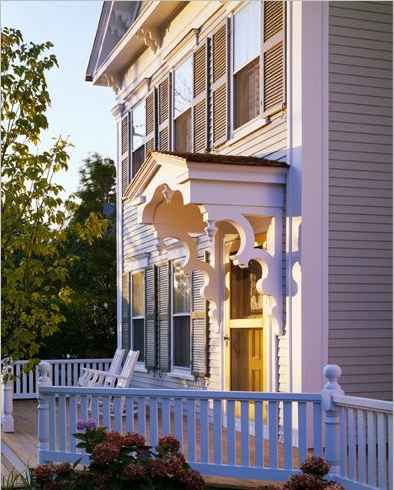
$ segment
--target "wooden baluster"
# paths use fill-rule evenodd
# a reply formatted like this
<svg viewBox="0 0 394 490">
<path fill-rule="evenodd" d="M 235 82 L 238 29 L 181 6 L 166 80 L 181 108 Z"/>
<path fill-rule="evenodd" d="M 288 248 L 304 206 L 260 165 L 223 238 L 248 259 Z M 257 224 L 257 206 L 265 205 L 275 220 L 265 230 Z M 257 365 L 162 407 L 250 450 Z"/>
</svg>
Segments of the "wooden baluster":
<svg viewBox="0 0 394 490">
<path fill-rule="evenodd" d="M 125 406 L 126 414 L 126 431 L 129 432 L 134 432 L 134 402 L 133 398 L 129 397 L 126 397 L 126 408 Z"/>
<path fill-rule="evenodd" d="M 356 430 L 355 424 L 354 409 L 348 408 L 348 436 L 349 458 L 349 477 L 351 480 L 355 480 L 356 474 L 356 433 L 355 428 Z"/>
<path fill-rule="evenodd" d="M 187 429 L 188 451 L 188 462 L 195 462 L 196 458 L 195 448 L 196 444 L 195 415 L 195 399 L 187 399 Z"/>
<path fill-rule="evenodd" d="M 249 466 L 249 406 L 249 400 L 242 400 L 241 403 L 241 465 L 245 466 Z"/>
<path fill-rule="evenodd" d="M 284 428 L 284 468 L 288 469 L 292 469 L 293 465 L 292 437 L 292 402 L 285 401 L 283 404 Z"/>
<path fill-rule="evenodd" d="M 268 411 L 269 433 L 269 462 L 270 468 L 276 469 L 278 466 L 278 402 L 274 401 L 268 401 Z"/>
<path fill-rule="evenodd" d="M 76 452 L 77 448 L 76 449 L 76 444 L 77 442 L 75 438 L 72 434 L 76 432 L 76 413 L 77 403 L 76 396 L 74 395 L 70 395 L 69 405 L 70 421 L 70 451 L 72 452 Z"/>
<path fill-rule="evenodd" d="M 386 449 L 386 434 L 385 413 L 377 413 L 377 423 L 378 445 L 378 455 L 377 459 L 378 463 L 378 484 L 379 488 L 385 488 L 387 483 L 386 458 L 387 458 Z M 393 461 L 390 461 L 390 464 L 393 464 Z"/>
<path fill-rule="evenodd" d="M 183 400 L 180 398 L 176 398 L 175 401 L 175 411 L 174 415 L 175 429 L 175 434 L 176 438 L 179 440 L 181 447 L 181 451 L 183 447 Z"/>
<path fill-rule="evenodd" d="M 29 391 L 28 389 L 29 395 L 35 395 L 35 388 L 34 375 L 34 371 L 30 371 L 29 374 Z M 30 399 L 30 396 L 29 397 Z"/>
<path fill-rule="evenodd" d="M 74 361 L 73 368 L 73 386 L 77 386 L 78 385 L 79 373 L 79 363 L 75 362 Z"/>
<path fill-rule="evenodd" d="M 340 432 L 341 436 L 339 444 L 340 444 L 339 451 L 340 471 L 340 475 L 344 477 L 348 475 L 347 468 L 347 424 L 346 409 L 343 407 L 341 407 L 339 416 L 340 418 Z"/>
<path fill-rule="evenodd" d="M 103 425 L 109 430 L 111 430 L 111 426 L 110 407 L 110 398 L 107 394 L 102 397 L 103 409 Z"/>
<path fill-rule="evenodd" d="M 170 410 L 169 403 L 170 403 L 169 399 L 163 399 L 162 402 L 162 430 L 163 436 L 167 435 L 171 433 L 170 422 Z"/>
<path fill-rule="evenodd" d="M 24 396 L 25 397 L 28 393 L 27 378 L 28 380 L 26 372 L 22 371 L 21 375 L 22 377 L 22 392 Z"/>
<path fill-rule="evenodd" d="M 209 463 L 209 427 L 208 404 L 208 399 L 202 399 L 200 403 L 200 461 L 203 463 Z"/>
<path fill-rule="evenodd" d="M 222 399 L 213 399 L 213 438 L 214 460 L 214 464 L 222 464 Z"/>
<path fill-rule="evenodd" d="M 65 452 L 66 448 L 66 420 L 65 399 L 65 395 L 60 395 L 58 399 L 58 448 L 60 452 Z"/>
<path fill-rule="evenodd" d="M 67 365 L 67 386 L 73 386 L 72 371 L 72 366 L 70 362 L 68 362 Z"/>
<path fill-rule="evenodd" d="M 16 395 L 20 395 L 22 393 L 21 386 L 21 365 L 18 361 L 16 364 L 15 375 L 16 379 L 15 386 L 15 393 Z M 20 397 L 18 396 L 17 396 L 18 398 Z"/>
<path fill-rule="evenodd" d="M 100 425 L 100 418 L 99 407 L 98 398 L 96 395 L 92 395 L 91 398 L 90 405 L 91 403 L 91 414 L 96 423 L 96 425 Z"/>
<path fill-rule="evenodd" d="M 138 432 L 145 437 L 146 435 L 146 421 L 145 404 L 145 400 L 143 397 L 139 397 L 138 400 Z"/>
<path fill-rule="evenodd" d="M 235 400 L 228 400 L 227 403 L 227 449 L 228 457 L 227 455 L 229 465 L 236 465 L 236 448 L 235 425 Z"/>
<path fill-rule="evenodd" d="M 157 399 L 157 397 L 150 398 L 149 403 L 150 427 L 150 443 L 152 446 L 156 446 L 158 442 L 158 406 Z"/>
<path fill-rule="evenodd" d="M 299 402 L 298 405 L 298 458 L 300 463 L 306 459 L 307 455 L 307 425 L 306 406 L 306 402 Z"/>
<path fill-rule="evenodd" d="M 322 408 L 320 402 L 313 402 L 313 431 L 314 451 L 314 455 L 320 457 L 322 454 Z"/>
<path fill-rule="evenodd" d="M 122 430 L 122 411 L 121 396 L 115 396 L 114 399 L 113 407 L 114 413 L 114 429 L 119 432 L 123 431 Z"/>
<path fill-rule="evenodd" d="M 368 462 L 368 484 L 371 486 L 375 486 L 376 482 L 376 429 L 375 414 L 371 411 L 367 411 L 367 428 L 368 450 L 368 454 L 367 458 Z"/>
<path fill-rule="evenodd" d="M 262 401 L 254 401 L 255 421 L 255 467 L 264 467 L 264 445 L 263 412 L 263 405 Z"/>
<path fill-rule="evenodd" d="M 357 410 L 357 434 L 358 456 L 357 460 L 358 474 L 358 478 L 360 482 L 365 483 L 366 481 L 366 450 L 365 427 L 365 419 L 363 410 Z"/>
</svg>

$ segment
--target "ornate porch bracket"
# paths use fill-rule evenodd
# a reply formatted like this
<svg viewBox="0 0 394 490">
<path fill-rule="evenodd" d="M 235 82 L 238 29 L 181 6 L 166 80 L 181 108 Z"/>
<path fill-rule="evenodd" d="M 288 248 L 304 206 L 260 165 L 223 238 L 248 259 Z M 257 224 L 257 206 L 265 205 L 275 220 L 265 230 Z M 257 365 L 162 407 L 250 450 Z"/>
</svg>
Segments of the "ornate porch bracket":
<svg viewBox="0 0 394 490">
<path fill-rule="evenodd" d="M 208 225 L 205 229 L 210 239 L 209 229 L 217 231 L 217 222 L 227 223 L 231 224 L 237 231 L 240 239 L 240 246 L 238 252 L 230 258 L 234 264 L 243 267 L 248 267 L 249 261 L 254 260 L 258 262 L 262 271 L 262 275 L 256 286 L 258 293 L 269 298 L 266 302 L 267 307 L 264 312 L 270 317 L 273 323 L 273 328 L 280 336 L 283 332 L 283 327 L 282 306 L 283 302 L 282 259 L 283 255 L 282 244 L 283 220 L 281 213 L 269 211 L 275 215 L 271 217 L 271 222 L 267 234 L 267 250 L 260 249 L 255 247 L 255 232 L 251 223 L 239 208 L 234 207 L 231 217 L 229 214 L 221 215 L 222 212 L 218 206 L 204 206 L 204 211 L 203 216 Z"/>
<path fill-rule="evenodd" d="M 217 316 L 217 306 L 219 301 L 218 294 L 217 274 L 214 268 L 206 262 L 198 260 L 198 253 L 196 239 L 190 236 L 181 226 L 158 224 L 154 225 L 154 234 L 158 244 L 164 244 L 164 239 L 169 238 L 175 238 L 184 245 L 186 252 L 186 256 L 182 268 L 186 274 L 191 276 L 193 270 L 198 270 L 204 273 L 204 285 L 200 292 L 201 296 L 210 302 L 209 315 L 216 329 L 220 319 Z"/>
</svg>

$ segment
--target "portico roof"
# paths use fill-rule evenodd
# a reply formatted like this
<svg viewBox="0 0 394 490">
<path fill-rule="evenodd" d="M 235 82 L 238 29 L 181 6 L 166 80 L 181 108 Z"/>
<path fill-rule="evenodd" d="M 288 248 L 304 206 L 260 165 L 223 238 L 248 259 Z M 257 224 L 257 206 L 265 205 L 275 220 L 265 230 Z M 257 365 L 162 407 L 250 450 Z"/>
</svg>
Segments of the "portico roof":
<svg viewBox="0 0 394 490">
<path fill-rule="evenodd" d="M 282 252 L 285 185 L 288 165 L 283 162 L 246 156 L 233 156 L 214 154 L 176 153 L 151 151 L 127 188 L 124 197 L 137 207 L 137 223 L 152 225 L 159 251 L 165 248 L 165 239 L 172 237 L 183 243 L 186 248 L 186 258 L 183 267 L 188 275 L 195 269 L 203 270 L 207 280 L 202 294 L 209 301 L 218 304 L 218 276 L 214 265 L 219 253 L 218 231 L 231 224 L 239 235 L 240 245 L 238 251 L 232 258 L 235 264 L 246 267 L 251 259 L 257 260 L 262 268 L 262 277 L 257 286 L 259 292 L 272 298 L 270 310 L 277 326 L 281 328 L 282 276 Z M 213 264 L 199 261 L 195 236 L 205 232 L 212 242 Z M 268 223 L 267 249 L 255 249 L 255 230 L 254 225 L 256 221 Z M 214 306 L 212 316 L 216 315 Z"/>
</svg>

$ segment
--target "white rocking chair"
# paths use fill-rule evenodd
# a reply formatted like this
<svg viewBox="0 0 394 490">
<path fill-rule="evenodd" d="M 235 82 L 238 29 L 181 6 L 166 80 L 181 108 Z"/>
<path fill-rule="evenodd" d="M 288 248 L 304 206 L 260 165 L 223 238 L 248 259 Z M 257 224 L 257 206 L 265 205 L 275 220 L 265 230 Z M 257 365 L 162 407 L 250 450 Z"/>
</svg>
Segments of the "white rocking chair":
<svg viewBox="0 0 394 490">
<path fill-rule="evenodd" d="M 87 368 L 83 367 L 81 370 L 81 375 L 78 380 L 78 386 L 85 387 L 94 385 L 97 380 L 99 376 L 99 370 L 92 368 Z M 125 353 L 125 349 L 117 348 L 110 366 L 108 371 L 105 372 L 109 375 L 118 374 L 120 373 L 122 361 Z M 113 378 L 108 378 L 108 383 L 104 386 L 113 386 L 111 383 Z"/>
<path fill-rule="evenodd" d="M 88 387 L 107 387 L 126 388 L 129 386 L 140 352 L 141 351 L 136 351 L 130 350 L 127 356 L 120 374 L 110 373 L 108 371 L 104 371 L 96 370 L 96 375 L 94 379 L 89 383 Z"/>
<path fill-rule="evenodd" d="M 127 356 L 120 374 L 109 374 L 105 371 L 97 371 L 97 377 L 95 382 L 90 384 L 89 387 L 103 387 L 128 388 L 130 384 L 133 374 L 140 352 L 141 351 L 134 351 L 130 350 Z M 125 398 L 123 395 L 120 400 L 120 413 L 123 414 L 125 406 Z M 114 405 L 113 401 L 110 401 L 110 413 L 112 417 L 114 414 Z M 90 399 L 88 410 L 92 411 L 92 405 Z M 100 399 L 98 402 L 99 408 L 104 403 Z M 102 414 L 101 410 L 99 413 Z"/>
</svg>

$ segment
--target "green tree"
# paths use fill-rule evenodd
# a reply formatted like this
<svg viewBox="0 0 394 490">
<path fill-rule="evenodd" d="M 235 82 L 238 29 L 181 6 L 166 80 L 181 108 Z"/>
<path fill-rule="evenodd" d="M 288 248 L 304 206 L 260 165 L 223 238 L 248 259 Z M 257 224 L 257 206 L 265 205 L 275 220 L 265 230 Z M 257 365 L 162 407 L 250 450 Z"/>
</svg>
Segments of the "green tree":
<svg viewBox="0 0 394 490">
<path fill-rule="evenodd" d="M 61 195 L 63 188 L 55 182 L 56 172 L 68 169 L 70 143 L 61 137 L 57 138 L 49 149 L 41 152 L 39 146 L 41 132 L 49 127 L 46 112 L 51 102 L 46 83 L 46 72 L 57 66 L 56 57 L 50 51 L 53 45 L 49 42 L 38 44 L 24 42 L 21 32 L 15 29 L 3 28 L 2 33 L 1 53 L 2 131 L 2 194 L 1 198 L 2 216 L 2 233 L 1 237 L 2 253 L 2 356 L 15 359 L 30 359 L 29 369 L 37 362 L 42 340 L 53 334 L 65 320 L 61 308 L 70 301 L 71 291 L 68 272 L 77 259 L 72 253 L 61 253 L 68 234 L 70 213 L 75 210 L 76 204 L 72 199 L 65 202 Z M 109 221 L 98 218 L 95 214 L 90 214 L 83 225 L 75 223 L 74 228 L 77 235 L 90 243 L 106 229 Z"/>
<path fill-rule="evenodd" d="M 70 297 L 70 302 L 62 306 L 61 311 L 65 318 L 65 322 L 56 334 L 46 340 L 41 357 L 46 358 L 63 358 L 67 356 L 77 358 L 112 357 L 116 344 L 116 238 L 115 233 L 116 219 L 115 210 L 116 196 L 115 181 L 116 171 L 114 161 L 94 153 L 84 160 L 84 164 L 80 171 L 80 187 L 77 193 L 80 203 L 74 212 L 70 222 L 69 234 L 63 253 L 77 256 L 78 260 L 73 263 L 70 269 L 70 278 L 73 290 Z M 75 231 L 75 225 L 82 225 L 92 212 L 105 215 L 111 224 L 102 236 L 89 243 L 79 238 Z"/>
</svg>

